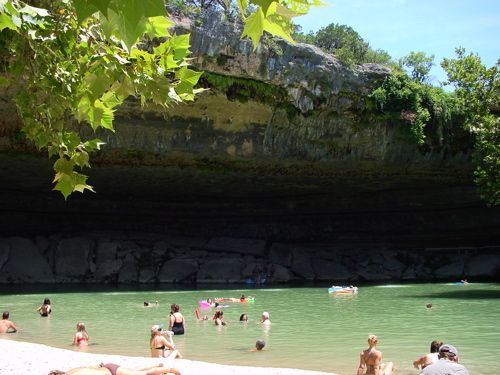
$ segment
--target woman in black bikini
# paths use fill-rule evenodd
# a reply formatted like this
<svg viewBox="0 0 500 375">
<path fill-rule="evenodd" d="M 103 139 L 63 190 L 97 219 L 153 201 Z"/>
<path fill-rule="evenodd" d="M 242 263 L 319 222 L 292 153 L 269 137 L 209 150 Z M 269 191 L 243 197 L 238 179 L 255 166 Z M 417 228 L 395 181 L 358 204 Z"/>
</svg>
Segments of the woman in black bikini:
<svg viewBox="0 0 500 375">
<path fill-rule="evenodd" d="M 169 326 L 169 330 L 173 331 L 176 335 L 180 335 L 184 334 L 184 330 L 185 328 L 184 323 L 184 319 L 183 314 L 179 312 L 180 308 L 178 304 L 172 304 L 171 307 L 171 312 L 169 320 L 170 320 Z"/>
<path fill-rule="evenodd" d="M 36 311 L 40 313 L 40 316 L 44 317 L 48 317 L 50 315 L 51 311 L 51 303 L 50 299 L 46 298 L 45 298 L 43 303 Z"/>
<path fill-rule="evenodd" d="M 169 374 L 180 375 L 180 372 L 174 368 L 165 368 L 161 363 L 156 366 L 145 367 L 140 369 L 133 369 L 127 368 L 111 363 L 107 363 L 92 367 L 83 367 L 71 369 L 65 372 L 57 370 L 51 372 L 47 375 L 154 375 Z"/>
</svg>

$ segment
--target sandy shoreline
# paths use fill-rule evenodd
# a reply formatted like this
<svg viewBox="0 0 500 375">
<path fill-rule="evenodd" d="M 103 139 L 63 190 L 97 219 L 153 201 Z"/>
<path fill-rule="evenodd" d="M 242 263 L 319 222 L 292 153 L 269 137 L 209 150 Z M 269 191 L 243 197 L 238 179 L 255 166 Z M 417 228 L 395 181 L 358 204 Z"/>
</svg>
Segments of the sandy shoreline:
<svg viewBox="0 0 500 375">
<path fill-rule="evenodd" d="M 222 365 L 184 359 L 168 359 L 162 360 L 157 358 L 131 357 L 116 355 L 85 353 L 51 347 L 44 345 L 10 340 L 0 339 L 0 375 L 22 375 L 26 374 L 41 375 L 47 375 L 50 370 L 67 370 L 75 367 L 96 365 L 102 362 L 113 362 L 128 367 L 136 367 L 157 364 L 162 361 L 167 367 L 175 367 L 184 375 L 204 375 L 208 374 L 227 375 L 253 375 L 257 374 L 270 375 L 336 375 L 331 373 L 283 368 L 271 368 Z"/>
</svg>

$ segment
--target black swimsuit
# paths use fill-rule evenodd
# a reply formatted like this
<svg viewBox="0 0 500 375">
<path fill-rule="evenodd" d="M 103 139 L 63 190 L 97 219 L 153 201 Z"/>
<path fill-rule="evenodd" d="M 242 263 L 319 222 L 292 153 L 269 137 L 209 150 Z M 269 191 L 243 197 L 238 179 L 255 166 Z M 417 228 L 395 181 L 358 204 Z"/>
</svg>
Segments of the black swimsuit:
<svg viewBox="0 0 500 375">
<path fill-rule="evenodd" d="M 175 335 L 180 335 L 184 334 L 184 326 L 183 321 L 179 322 L 175 322 L 174 320 L 174 323 L 172 327 L 172 331 L 173 331 Z"/>
</svg>

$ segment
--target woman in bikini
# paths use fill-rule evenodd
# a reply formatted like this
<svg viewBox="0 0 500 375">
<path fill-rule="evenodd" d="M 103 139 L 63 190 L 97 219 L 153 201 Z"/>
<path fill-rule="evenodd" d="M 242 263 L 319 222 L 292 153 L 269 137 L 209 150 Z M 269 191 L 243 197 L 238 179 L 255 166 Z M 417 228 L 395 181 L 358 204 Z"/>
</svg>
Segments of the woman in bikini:
<svg viewBox="0 0 500 375">
<path fill-rule="evenodd" d="M 180 335 L 184 334 L 185 327 L 185 323 L 183 315 L 179 312 L 180 308 L 178 304 L 172 304 L 171 307 L 171 313 L 169 319 L 169 330 L 173 331 L 176 335 Z"/>
<path fill-rule="evenodd" d="M 145 367 L 138 369 L 133 369 L 127 368 L 111 363 L 101 364 L 99 366 L 75 368 L 67 371 L 60 371 L 58 370 L 52 371 L 47 375 L 155 375 L 168 374 L 181 375 L 177 369 L 173 368 L 165 368 L 162 363 L 156 366 Z"/>
<path fill-rule="evenodd" d="M 168 357 L 173 356 L 173 358 L 182 358 L 182 356 L 178 350 L 176 349 L 172 339 L 171 332 L 170 334 L 166 333 L 169 339 L 163 336 L 163 332 L 162 327 L 158 325 L 154 325 L 151 329 L 150 349 L 152 357 L 160 357 L 164 358 Z"/>
<path fill-rule="evenodd" d="M 77 331 L 74 338 L 73 345 L 80 346 L 87 346 L 88 344 L 89 336 L 86 330 L 84 323 L 81 322 L 76 325 Z"/>
<path fill-rule="evenodd" d="M 38 307 L 36 311 L 40 313 L 40 316 L 44 317 L 48 317 L 51 313 L 51 302 L 49 298 L 45 298 L 43 304 L 39 307 Z"/>
<path fill-rule="evenodd" d="M 378 337 L 374 335 L 368 335 L 368 343 L 369 347 L 365 350 L 360 353 L 360 361 L 359 366 L 357 371 L 357 375 L 392 375 L 393 371 L 393 366 L 392 362 L 386 363 L 388 364 L 381 363 L 382 357 L 382 353 L 375 348 L 378 343 Z"/>
</svg>

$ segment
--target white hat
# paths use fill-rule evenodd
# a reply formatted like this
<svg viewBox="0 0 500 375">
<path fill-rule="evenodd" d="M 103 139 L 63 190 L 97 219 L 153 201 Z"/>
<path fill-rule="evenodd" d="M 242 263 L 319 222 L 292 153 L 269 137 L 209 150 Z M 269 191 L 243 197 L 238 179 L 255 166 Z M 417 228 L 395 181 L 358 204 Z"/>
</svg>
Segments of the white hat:
<svg viewBox="0 0 500 375">
<path fill-rule="evenodd" d="M 162 330 L 162 326 L 160 325 L 153 325 L 151 328 L 151 332 L 163 331 Z"/>
<path fill-rule="evenodd" d="M 267 312 L 263 312 L 262 315 L 262 317 L 264 317 L 268 319 L 269 319 L 269 313 Z"/>
</svg>

